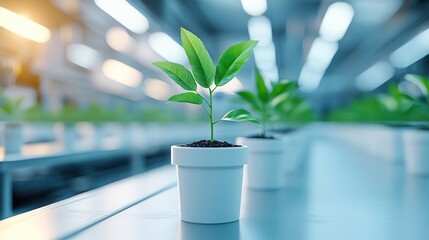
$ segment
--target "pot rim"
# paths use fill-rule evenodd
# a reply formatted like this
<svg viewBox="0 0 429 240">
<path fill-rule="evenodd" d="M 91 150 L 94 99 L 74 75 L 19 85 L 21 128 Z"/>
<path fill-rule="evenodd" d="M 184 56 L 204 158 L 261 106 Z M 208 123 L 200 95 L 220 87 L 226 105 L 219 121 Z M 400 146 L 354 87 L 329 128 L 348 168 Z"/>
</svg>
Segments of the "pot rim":
<svg viewBox="0 0 429 240">
<path fill-rule="evenodd" d="M 182 147 L 178 145 L 171 145 L 171 164 L 179 166 L 190 167 L 225 167 L 242 166 L 248 162 L 248 146 L 234 147 L 215 148 L 193 147 Z"/>
<path fill-rule="evenodd" d="M 285 151 L 285 148 L 287 144 L 287 139 L 282 138 L 274 139 L 267 139 L 253 138 L 239 137 L 235 140 L 237 144 L 244 144 L 248 146 L 250 152 L 254 152 L 277 153 L 281 153 Z"/>
</svg>

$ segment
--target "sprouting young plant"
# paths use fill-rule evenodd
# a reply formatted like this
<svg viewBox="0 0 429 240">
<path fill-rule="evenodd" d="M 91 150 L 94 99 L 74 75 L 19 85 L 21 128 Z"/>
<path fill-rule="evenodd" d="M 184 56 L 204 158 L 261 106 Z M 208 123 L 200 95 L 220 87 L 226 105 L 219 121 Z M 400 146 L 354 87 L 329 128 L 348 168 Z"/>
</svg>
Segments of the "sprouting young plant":
<svg viewBox="0 0 429 240">
<path fill-rule="evenodd" d="M 419 99 L 418 97 L 407 96 L 408 98 L 413 100 L 416 104 L 423 105 L 428 108 L 429 108 L 429 81 L 428 77 L 423 76 L 414 74 L 406 74 L 405 79 L 413 83 L 418 86 L 421 91 L 422 95 Z"/>
<path fill-rule="evenodd" d="M 267 124 L 273 121 L 282 119 L 282 114 L 284 114 L 283 107 L 293 96 L 298 87 L 295 81 L 282 80 L 272 84 L 271 89 L 266 86 L 265 81 L 260 72 L 256 69 L 255 73 L 256 93 L 253 93 L 249 91 L 238 91 L 237 94 L 241 100 L 248 104 L 253 113 L 254 113 L 255 119 L 254 123 L 258 123 L 261 127 L 261 137 L 266 137 L 267 128 Z M 225 116 L 223 120 L 229 120 L 236 121 L 235 117 Z"/>
<path fill-rule="evenodd" d="M 0 92 L 0 115 L 3 115 L 6 119 L 11 120 L 22 120 L 24 114 L 24 110 L 22 108 L 23 98 L 16 98 L 18 99 L 11 98 L 7 96 L 2 92 Z"/>
<path fill-rule="evenodd" d="M 210 141 L 214 141 L 214 125 L 223 119 L 216 120 L 213 111 L 214 107 L 213 98 L 213 94 L 217 88 L 223 86 L 232 80 L 234 76 L 238 73 L 247 61 L 255 48 L 257 41 L 247 41 L 236 44 L 225 50 L 221 55 L 215 67 L 210 56 L 203 43 L 196 35 L 181 27 L 181 38 L 182 44 L 190 64 L 192 72 L 180 64 L 166 61 L 152 63 L 158 67 L 170 77 L 174 81 L 187 92 L 175 95 L 169 98 L 167 102 L 180 102 L 201 105 L 208 115 L 210 122 Z M 232 117 L 241 121 L 254 121 L 251 115 L 246 110 L 240 109 L 228 112 Z M 207 89 L 209 94 L 208 99 L 202 96 L 197 90 L 197 84 L 203 88 Z"/>
</svg>

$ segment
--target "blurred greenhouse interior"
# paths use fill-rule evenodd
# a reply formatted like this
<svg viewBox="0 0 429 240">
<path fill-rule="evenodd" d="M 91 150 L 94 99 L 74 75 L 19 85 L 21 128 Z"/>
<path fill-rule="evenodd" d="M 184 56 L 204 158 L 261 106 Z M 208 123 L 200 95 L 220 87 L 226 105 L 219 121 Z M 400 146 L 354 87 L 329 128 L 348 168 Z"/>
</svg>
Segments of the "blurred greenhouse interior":
<svg viewBox="0 0 429 240">
<path fill-rule="evenodd" d="M 66 238 L 93 239 L 98 237 L 116 239 L 121 235 L 107 235 L 114 226 L 127 226 L 127 220 L 135 223 L 127 229 L 126 239 L 208 239 L 206 233 L 216 239 L 355 239 L 407 239 L 427 239 L 429 222 L 428 210 L 429 188 L 429 1 L 423 0 L 93 0 L 0 0 L 0 221 L 0 239 L 61 239 Z M 163 208 L 168 205 L 178 205 L 176 198 L 162 197 L 176 187 L 176 182 L 163 185 L 172 174 L 160 175 L 139 187 L 157 186 L 157 190 L 139 198 L 131 183 L 136 179 L 151 178 L 171 163 L 170 146 L 214 139 L 234 143 L 238 137 L 268 138 L 282 141 L 284 186 L 276 191 L 253 191 L 246 187 L 247 178 L 253 178 L 245 166 L 240 221 L 226 227 L 222 225 L 188 226 L 176 209 Z M 101 218 L 90 219 L 84 215 L 68 222 L 70 212 L 82 214 L 83 210 L 71 205 L 77 200 L 104 194 L 122 183 L 120 192 L 108 194 L 108 200 L 91 203 L 95 206 L 109 206 L 108 210 L 88 209 Z M 66 204 L 71 209 L 52 214 L 49 210 Z M 43 230 L 31 230 L 36 222 L 45 224 Z M 356 235 L 359 223 L 369 232 Z M 127 213 L 141 218 L 123 220 Z M 165 232 L 155 232 L 155 228 L 165 228 Z M 200 76 L 207 76 L 208 87 Z M 330 226 L 323 230 L 320 222 Z M 250 160 L 253 149 L 249 143 Z M 34 216 L 24 221 L 22 216 Z M 20 229 L 30 235 L 20 235 Z"/>
</svg>

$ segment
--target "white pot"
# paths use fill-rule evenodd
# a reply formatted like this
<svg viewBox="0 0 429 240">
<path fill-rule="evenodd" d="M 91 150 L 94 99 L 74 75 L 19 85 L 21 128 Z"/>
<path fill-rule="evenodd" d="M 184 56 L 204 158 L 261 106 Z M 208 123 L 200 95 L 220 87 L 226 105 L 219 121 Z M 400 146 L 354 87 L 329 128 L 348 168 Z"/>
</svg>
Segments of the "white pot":
<svg viewBox="0 0 429 240">
<path fill-rule="evenodd" d="M 4 148 L 5 154 L 14 154 L 19 153 L 21 152 L 21 148 L 23 144 L 23 134 L 22 125 L 18 123 L 7 123 L 4 128 Z"/>
<path fill-rule="evenodd" d="M 429 130 L 409 129 L 403 130 L 404 150 L 405 161 L 407 172 L 412 175 L 429 175 Z"/>
<path fill-rule="evenodd" d="M 249 160 L 248 164 L 245 168 L 245 185 L 250 188 L 261 189 L 278 189 L 283 187 L 285 182 L 285 159 L 284 150 L 285 146 L 284 141 L 276 139 L 245 138 L 244 138 L 241 137 L 236 140 L 237 144 L 249 146 Z"/>
<path fill-rule="evenodd" d="M 59 122 L 54 124 L 54 130 L 58 140 L 59 140 L 65 150 L 74 150 L 75 148 L 75 144 L 77 141 L 77 135 L 75 127 L 75 124 L 71 123 L 67 123 Z"/>
<path fill-rule="evenodd" d="M 383 150 L 383 156 L 382 158 L 387 161 L 396 164 L 403 164 L 404 160 L 404 149 L 403 145 L 402 134 L 403 128 L 397 127 L 389 127 L 391 128 L 387 128 L 388 133 L 387 134 L 383 140 L 384 146 L 384 148 L 380 148 Z"/>
<path fill-rule="evenodd" d="M 239 219 L 240 211 L 243 171 L 243 165 L 247 163 L 248 152 L 246 146 L 225 148 L 202 148 L 182 147 L 175 145 L 171 147 L 171 161 L 173 165 L 176 165 L 178 181 L 180 213 L 180 217 L 183 221 L 197 223 L 213 224 L 220 223 L 232 222 Z"/>
<path fill-rule="evenodd" d="M 300 129 L 288 133 L 280 134 L 275 134 L 275 137 L 283 141 L 284 161 L 285 161 L 284 165 L 286 173 L 290 173 L 295 172 L 298 168 L 300 163 L 305 156 L 309 144 L 306 142 L 308 141 L 306 135 L 307 133 Z"/>
</svg>

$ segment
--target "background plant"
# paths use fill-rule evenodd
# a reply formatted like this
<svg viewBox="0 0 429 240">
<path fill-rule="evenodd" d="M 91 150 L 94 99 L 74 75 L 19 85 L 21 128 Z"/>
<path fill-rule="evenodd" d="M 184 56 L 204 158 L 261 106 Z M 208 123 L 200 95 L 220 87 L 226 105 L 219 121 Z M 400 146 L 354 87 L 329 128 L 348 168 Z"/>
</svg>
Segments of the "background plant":
<svg viewBox="0 0 429 240">
<path fill-rule="evenodd" d="M 413 83 L 419 87 L 421 94 L 420 96 L 406 94 L 402 92 L 402 96 L 408 100 L 413 103 L 412 109 L 417 112 L 421 114 L 422 118 L 422 120 L 428 121 L 429 119 L 429 78 L 421 75 L 411 74 L 406 74 L 405 79 Z"/>
<path fill-rule="evenodd" d="M 256 119 L 255 123 L 259 123 L 262 130 L 261 137 L 266 137 L 267 125 L 270 122 L 282 119 L 285 105 L 291 100 L 297 89 L 298 85 L 294 82 L 286 80 L 282 80 L 272 84 L 271 89 L 266 86 L 265 81 L 259 71 L 255 69 L 255 74 L 256 94 L 249 91 L 240 91 L 236 94 L 248 105 Z M 226 114 L 223 120 L 228 120 L 235 121 L 240 120 L 235 117 L 235 113 L 240 110 L 235 110 Z"/>
<path fill-rule="evenodd" d="M 389 85 L 389 92 L 375 95 L 367 95 L 354 101 L 342 108 L 335 110 L 329 115 L 328 119 L 332 121 L 370 122 L 393 122 L 416 121 L 423 121 L 429 117 L 428 107 L 427 110 L 421 109 L 412 102 L 416 101 L 420 101 L 407 94 L 403 93 L 399 90 L 398 85 Z"/>
<path fill-rule="evenodd" d="M 17 121 L 22 120 L 24 119 L 25 111 L 22 106 L 23 100 L 25 99 L 21 98 L 18 98 L 14 99 L 7 96 L 2 92 L 0 92 L 0 117 L 7 120 L 13 120 Z"/>
<path fill-rule="evenodd" d="M 235 75 L 240 71 L 252 53 L 258 41 L 248 41 L 239 43 L 228 48 L 222 53 L 215 67 L 210 56 L 203 43 L 196 35 L 181 27 L 181 38 L 182 44 L 190 64 L 192 72 L 187 69 L 183 65 L 167 61 L 153 63 L 170 77 L 175 82 L 187 92 L 175 95 L 169 98 L 167 102 L 180 102 L 201 105 L 209 117 L 210 125 L 210 141 L 214 141 L 214 125 L 223 119 L 216 120 L 213 111 L 214 106 L 213 101 L 213 94 L 217 88 L 223 86 L 232 80 Z M 255 121 L 246 110 L 240 109 L 229 113 L 232 117 L 241 121 Z M 203 88 L 208 90 L 209 94 L 208 99 L 202 96 L 197 90 L 197 84 Z"/>
<path fill-rule="evenodd" d="M 299 123 L 297 124 L 314 121 L 318 118 L 317 117 L 311 105 L 307 100 L 302 97 L 295 94 L 290 97 L 287 101 L 283 101 L 283 103 L 277 107 L 278 111 L 280 112 L 278 122 L 295 123 Z"/>
</svg>

